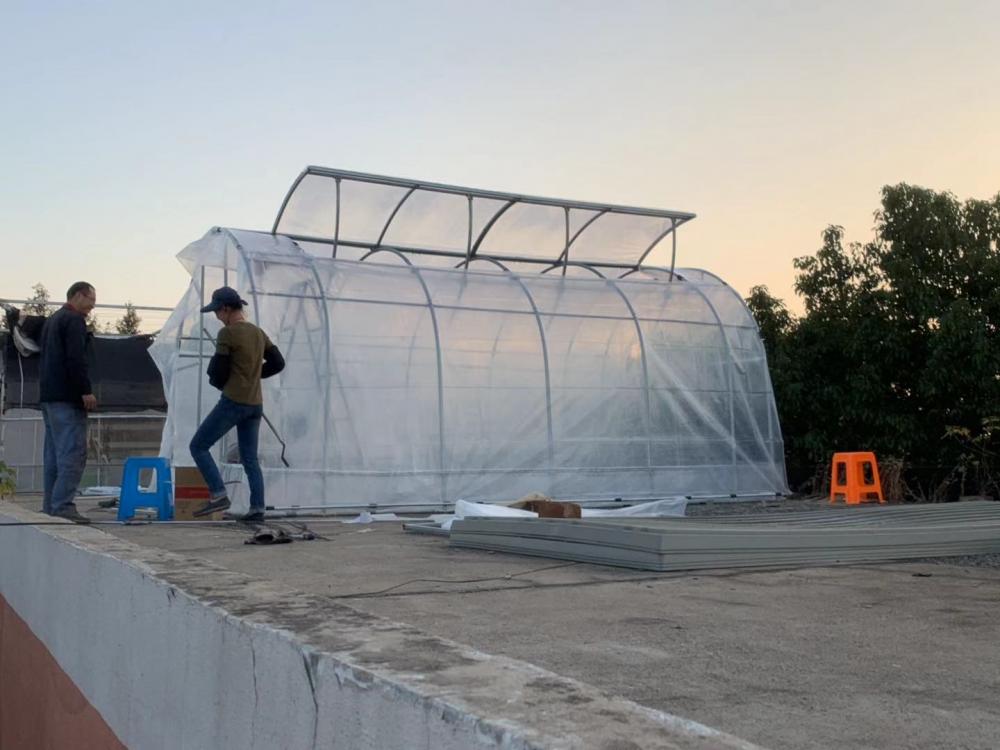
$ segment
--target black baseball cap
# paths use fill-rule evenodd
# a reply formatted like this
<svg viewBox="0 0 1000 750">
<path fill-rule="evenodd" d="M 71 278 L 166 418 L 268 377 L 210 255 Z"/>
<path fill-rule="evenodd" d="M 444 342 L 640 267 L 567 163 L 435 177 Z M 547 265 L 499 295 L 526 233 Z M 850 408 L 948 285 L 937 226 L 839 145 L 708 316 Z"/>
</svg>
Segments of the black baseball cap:
<svg viewBox="0 0 1000 750">
<path fill-rule="evenodd" d="M 207 305 L 201 308 L 201 313 L 215 312 L 226 306 L 234 308 L 239 308 L 248 303 L 241 298 L 238 292 L 230 287 L 222 287 L 212 292 L 211 302 Z"/>
</svg>

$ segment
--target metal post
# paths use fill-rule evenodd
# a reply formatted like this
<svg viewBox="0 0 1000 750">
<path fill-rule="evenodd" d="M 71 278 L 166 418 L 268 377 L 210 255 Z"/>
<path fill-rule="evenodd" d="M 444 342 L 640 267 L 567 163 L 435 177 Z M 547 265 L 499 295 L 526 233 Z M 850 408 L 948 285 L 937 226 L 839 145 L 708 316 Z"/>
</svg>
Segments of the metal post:
<svg viewBox="0 0 1000 750">
<path fill-rule="evenodd" d="M 425 294 L 433 328 L 435 342 L 437 363 L 438 409 L 439 435 L 439 465 L 441 481 L 440 488 L 442 506 L 447 503 L 447 474 L 445 466 L 445 428 L 443 382 L 443 362 L 439 326 L 435 309 L 429 289 L 418 267 L 410 265 L 410 270 L 415 274 Z"/>
<path fill-rule="evenodd" d="M 550 366 L 544 325 L 533 297 L 521 278 L 516 274 L 511 274 L 511 278 L 518 284 L 526 296 L 535 318 L 539 333 L 544 368 L 545 394 L 547 422 L 548 458 L 550 477 L 550 483 L 553 479 L 554 463 L 554 435 L 552 409 L 551 392 Z"/>
<path fill-rule="evenodd" d="M 565 278 L 567 268 L 569 249 L 571 242 L 569 221 L 570 211 L 569 207 L 564 207 L 565 242 L 563 252 L 563 259 L 562 274 Z"/>
<path fill-rule="evenodd" d="M 341 177 L 335 178 L 335 197 L 336 195 L 335 206 L 336 213 L 335 220 L 335 226 L 332 251 L 332 258 L 336 258 L 337 254 L 339 238 L 340 228 L 341 198 Z"/>
<path fill-rule="evenodd" d="M 203 355 L 204 333 L 199 325 L 198 354 L 197 406 L 196 411 L 196 427 L 201 424 L 202 408 L 202 381 L 204 376 Z M 200 272 L 200 307 L 205 306 L 205 266 L 202 264 Z"/>
<path fill-rule="evenodd" d="M 676 259 L 677 243 L 676 223 L 676 219 L 671 219 L 672 250 L 671 253 L 670 281 L 674 282 L 674 275 Z"/>
<path fill-rule="evenodd" d="M 439 471 L 441 480 L 440 489 L 440 497 L 442 505 L 446 504 L 447 490 L 447 474 L 445 468 L 445 430 L 443 384 L 443 360 L 440 339 L 440 334 L 436 311 L 429 289 L 419 268 L 413 265 L 406 255 L 397 250 L 388 248 L 374 249 L 360 259 L 363 261 L 376 252 L 389 252 L 400 258 L 410 271 L 414 273 L 424 293 L 431 319 L 434 335 L 437 366 L 439 441 Z"/>
<path fill-rule="evenodd" d="M 733 484 L 730 490 L 731 494 L 736 495 L 738 489 L 735 482 L 736 477 L 737 453 L 735 434 L 735 408 L 734 377 L 733 370 L 736 365 L 734 356 L 726 334 L 725 328 L 715 307 L 704 293 L 700 290 L 696 284 L 691 284 L 691 288 L 703 299 L 715 319 L 729 362 L 726 369 L 729 398 L 729 435 L 731 447 L 731 462 L 733 478 Z"/>
<path fill-rule="evenodd" d="M 382 229 L 376 241 L 375 247 L 381 246 L 383 240 L 392 222 L 403 205 L 417 189 L 417 186 L 414 186 L 409 189 L 397 203 L 384 224 Z"/>
<path fill-rule="evenodd" d="M 465 268 L 468 269 L 472 254 L 472 242 L 473 220 L 473 196 L 469 195 L 468 198 L 468 223 L 467 242 Z"/>
<path fill-rule="evenodd" d="M 608 279 L 607 284 L 611 286 L 621 298 L 627 308 L 635 326 L 640 352 L 643 382 L 644 404 L 644 420 L 646 432 L 646 449 L 651 493 L 655 489 L 653 479 L 654 472 L 652 458 L 652 427 L 650 387 L 647 356 L 645 342 L 641 324 L 636 314 L 634 307 L 628 297 L 619 287 L 616 280 Z"/>
<path fill-rule="evenodd" d="M 330 461 L 329 453 L 330 443 L 329 435 L 331 418 L 330 411 L 330 390 L 329 376 L 333 369 L 332 356 L 332 333 L 330 327 L 328 304 L 325 287 L 316 268 L 314 260 L 310 257 L 309 266 L 316 282 L 319 305 L 321 309 L 324 329 L 324 349 L 327 381 L 323 390 L 324 399 L 323 428 L 323 491 L 324 501 L 327 496 L 327 480 Z M 322 385 L 321 379 L 317 377 L 317 384 Z"/>
<path fill-rule="evenodd" d="M 467 262 L 477 254 L 478 250 L 488 233 L 494 225 L 506 211 L 518 202 L 518 198 L 511 198 L 502 206 L 493 215 L 486 223 L 476 239 L 471 245 L 471 249 L 467 252 L 466 257 Z"/>
</svg>

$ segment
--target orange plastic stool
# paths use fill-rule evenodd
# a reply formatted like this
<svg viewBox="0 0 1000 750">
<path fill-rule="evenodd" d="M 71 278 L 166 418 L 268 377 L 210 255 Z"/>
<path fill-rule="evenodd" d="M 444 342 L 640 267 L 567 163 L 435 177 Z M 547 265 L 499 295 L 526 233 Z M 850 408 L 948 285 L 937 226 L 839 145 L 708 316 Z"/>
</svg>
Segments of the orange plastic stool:
<svg viewBox="0 0 1000 750">
<path fill-rule="evenodd" d="M 877 462 L 873 452 L 845 452 L 833 454 L 831 477 L 830 502 L 835 503 L 842 500 L 848 505 L 872 502 L 885 503 L 881 485 Z"/>
</svg>

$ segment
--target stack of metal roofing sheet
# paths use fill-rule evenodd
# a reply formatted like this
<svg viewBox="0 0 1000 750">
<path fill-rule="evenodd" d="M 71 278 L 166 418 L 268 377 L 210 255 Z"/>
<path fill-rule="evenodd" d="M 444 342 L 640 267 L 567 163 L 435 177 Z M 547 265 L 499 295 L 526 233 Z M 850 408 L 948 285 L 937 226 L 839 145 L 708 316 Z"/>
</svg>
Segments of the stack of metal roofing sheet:
<svg viewBox="0 0 1000 750">
<path fill-rule="evenodd" d="M 695 523 L 699 522 L 755 524 L 808 525 L 895 525 L 934 524 L 944 524 L 950 522 L 1000 521 L 1000 502 L 976 500 L 955 503 L 899 505 L 866 505 L 854 506 L 834 505 L 810 511 L 749 513 L 712 516 L 685 516 L 670 519 Z"/>
<path fill-rule="evenodd" d="M 621 519 L 467 519 L 455 522 L 451 530 L 451 545 L 658 571 L 803 565 L 827 565 L 1000 552 L 1000 503 L 978 501 L 935 505 L 832 508 L 818 511 L 691 518 Z"/>
</svg>

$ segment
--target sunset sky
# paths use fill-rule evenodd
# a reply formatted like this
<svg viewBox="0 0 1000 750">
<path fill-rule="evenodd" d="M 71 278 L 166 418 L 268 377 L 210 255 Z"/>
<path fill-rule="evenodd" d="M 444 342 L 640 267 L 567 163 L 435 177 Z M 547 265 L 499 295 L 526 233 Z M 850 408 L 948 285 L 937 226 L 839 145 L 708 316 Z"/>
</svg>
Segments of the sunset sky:
<svg viewBox="0 0 1000 750">
<path fill-rule="evenodd" d="M 97 285 L 100 301 L 174 305 L 188 281 L 174 254 L 213 225 L 269 230 L 284 193 L 304 166 L 313 164 L 507 191 L 692 211 L 699 216 L 679 233 L 679 263 L 715 271 L 743 293 L 763 282 L 794 308 L 792 258 L 815 251 L 826 224 L 843 224 L 851 241 L 869 239 L 881 185 L 906 181 L 968 197 L 989 198 L 1000 190 L 1000 2 L 980 2 L 483 2 L 266 3 L 262 2 L 7 2 L 0 4 L 0 225 L 3 252 L 0 297 L 23 297 L 38 280 L 58 294 L 80 277 Z"/>
</svg>

